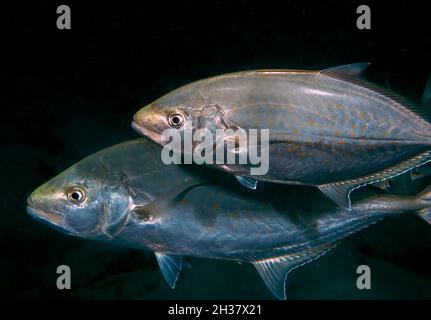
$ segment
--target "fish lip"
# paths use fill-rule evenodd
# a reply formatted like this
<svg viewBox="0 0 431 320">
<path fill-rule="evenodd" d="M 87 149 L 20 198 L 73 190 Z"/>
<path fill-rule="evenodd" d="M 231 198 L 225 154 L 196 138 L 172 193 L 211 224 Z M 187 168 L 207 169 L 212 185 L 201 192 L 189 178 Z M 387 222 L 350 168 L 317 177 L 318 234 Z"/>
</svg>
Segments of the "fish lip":
<svg viewBox="0 0 431 320">
<path fill-rule="evenodd" d="M 143 126 L 142 126 L 135 121 L 137 120 L 133 120 L 131 124 L 132 128 L 138 133 L 149 138 L 151 140 L 159 144 L 161 143 L 161 135 L 156 133 L 152 132 Z"/>
<path fill-rule="evenodd" d="M 34 219 L 39 222 L 48 226 L 53 229 L 65 234 L 72 236 L 78 236 L 80 235 L 69 230 L 67 230 L 60 225 L 60 220 L 57 225 L 57 221 L 53 221 L 53 220 L 48 218 L 49 214 L 48 214 L 42 210 L 36 208 L 31 206 L 32 205 L 28 205 L 26 209 L 28 214 Z M 59 214 L 57 214 L 59 219 L 63 219 L 63 215 Z M 52 213 L 51 216 L 52 218 Z"/>
<path fill-rule="evenodd" d="M 46 216 L 45 212 L 44 212 L 41 210 L 31 206 L 29 203 L 26 208 L 27 213 L 32 217 L 37 219 L 40 220 L 46 220 L 46 218 L 43 218 Z"/>
<path fill-rule="evenodd" d="M 33 218 L 35 219 L 51 225 L 60 225 L 63 215 L 62 215 L 58 213 L 48 213 L 43 210 L 37 208 L 32 205 L 30 199 L 26 208 L 27 213 Z"/>
</svg>

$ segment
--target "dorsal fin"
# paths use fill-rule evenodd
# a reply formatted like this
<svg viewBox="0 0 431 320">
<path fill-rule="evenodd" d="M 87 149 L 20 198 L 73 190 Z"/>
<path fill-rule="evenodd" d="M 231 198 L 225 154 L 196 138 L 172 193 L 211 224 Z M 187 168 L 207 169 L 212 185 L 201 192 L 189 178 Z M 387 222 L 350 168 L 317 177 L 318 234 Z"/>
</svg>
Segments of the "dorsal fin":
<svg viewBox="0 0 431 320">
<path fill-rule="evenodd" d="M 407 99 L 399 95 L 376 84 L 370 82 L 359 77 L 371 63 L 353 63 L 355 64 L 344 65 L 325 69 L 316 74 L 319 76 L 327 76 L 338 80 L 347 82 L 362 87 L 371 91 L 382 99 L 386 100 L 388 104 L 392 106 L 402 114 L 415 118 L 415 121 L 427 127 L 431 128 L 431 120 L 428 115 L 424 114 L 418 106 Z"/>
<path fill-rule="evenodd" d="M 326 69 L 323 70 L 319 72 L 320 74 L 335 78 L 343 79 L 346 78 L 353 78 L 358 76 L 366 70 L 370 64 L 369 62 L 364 62 L 366 63 L 357 63 L 339 66 Z"/>
<path fill-rule="evenodd" d="M 337 245 L 335 244 L 328 244 L 295 253 L 256 261 L 253 263 L 269 290 L 280 300 L 286 300 L 286 292 L 285 287 L 288 274 L 295 269 L 318 258 Z"/>
<path fill-rule="evenodd" d="M 169 255 L 157 252 L 155 252 L 156 257 L 161 271 L 164 277 L 171 288 L 174 289 L 177 280 L 182 267 L 181 257 L 177 256 Z"/>
</svg>

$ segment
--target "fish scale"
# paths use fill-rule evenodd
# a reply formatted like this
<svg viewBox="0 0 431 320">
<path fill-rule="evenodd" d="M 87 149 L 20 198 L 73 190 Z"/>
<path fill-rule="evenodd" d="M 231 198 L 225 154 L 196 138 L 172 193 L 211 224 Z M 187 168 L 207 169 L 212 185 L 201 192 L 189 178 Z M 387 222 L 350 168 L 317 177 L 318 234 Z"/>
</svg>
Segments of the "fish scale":
<svg viewBox="0 0 431 320">
<path fill-rule="evenodd" d="M 38 188 L 29 196 L 27 210 L 30 215 L 58 230 L 78 237 L 106 242 L 131 248 L 150 250 L 154 252 L 161 271 L 170 287 L 174 288 L 181 270 L 183 256 L 218 259 L 252 263 L 271 292 L 279 299 L 286 299 L 286 277 L 293 270 L 320 257 L 344 238 L 386 217 L 409 212 L 416 213 L 430 224 L 431 186 L 414 196 L 398 196 L 379 193 L 375 189 L 365 190 L 352 206 L 352 213 L 325 199 L 323 195 L 309 188 L 306 192 L 293 192 L 286 185 L 255 192 L 240 189 L 236 184 L 223 183 L 215 176 L 189 170 L 181 165 L 164 165 L 159 156 L 160 147 L 142 138 L 110 147 L 82 160 Z M 71 188 L 81 190 L 84 201 L 78 203 L 66 196 Z"/>
<path fill-rule="evenodd" d="M 426 163 L 430 155 L 426 151 L 431 149 L 431 124 L 410 109 L 414 107 L 405 99 L 360 79 L 359 75 L 369 64 L 359 63 L 319 71 L 263 70 L 240 72 L 205 79 L 192 83 L 167 94 L 136 113 L 134 117 L 133 127 L 140 133 L 160 144 L 166 144 L 159 139 L 164 130 L 171 128 L 164 118 L 174 113 L 191 119 L 194 132 L 199 129 L 208 129 L 215 135 L 215 129 L 269 129 L 268 171 L 261 175 L 251 175 L 250 164 L 228 163 L 210 165 L 234 175 L 245 186 L 253 189 L 257 187 L 257 181 L 316 186 L 340 206 L 350 209 L 350 192 L 364 185 L 376 182 L 375 177 L 381 180 Z M 199 111 L 214 105 L 218 107 L 220 120 L 216 121 Z M 241 149 L 242 154 L 249 150 Z"/>
</svg>

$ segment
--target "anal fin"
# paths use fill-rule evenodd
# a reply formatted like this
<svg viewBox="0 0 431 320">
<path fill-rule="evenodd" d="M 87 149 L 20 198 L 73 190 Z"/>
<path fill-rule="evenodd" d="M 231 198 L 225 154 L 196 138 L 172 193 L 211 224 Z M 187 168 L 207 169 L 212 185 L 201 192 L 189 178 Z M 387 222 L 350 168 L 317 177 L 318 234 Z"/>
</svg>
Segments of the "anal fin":
<svg viewBox="0 0 431 320">
<path fill-rule="evenodd" d="M 331 249 L 337 245 L 335 244 L 327 244 L 292 254 L 255 261 L 253 264 L 264 282 L 268 288 L 279 300 L 286 300 L 286 280 L 289 273 L 293 270 L 305 264 L 317 259 Z"/>
<path fill-rule="evenodd" d="M 155 252 L 156 257 L 161 271 L 164 277 L 171 288 L 174 289 L 177 280 L 182 267 L 181 257 L 177 256 L 169 255 L 157 252 Z"/>
<path fill-rule="evenodd" d="M 350 192 L 363 186 L 386 180 L 400 175 L 412 169 L 423 165 L 431 161 L 431 151 L 425 151 L 394 166 L 385 169 L 362 177 L 320 185 L 317 186 L 323 193 L 336 203 L 347 210 L 351 210 Z"/>
<path fill-rule="evenodd" d="M 321 191 L 329 198 L 337 204 L 343 208 L 344 208 L 350 211 L 351 209 L 350 192 L 355 187 L 349 184 L 338 184 L 334 183 L 336 184 L 326 184 L 318 186 L 319 190 Z"/>
</svg>

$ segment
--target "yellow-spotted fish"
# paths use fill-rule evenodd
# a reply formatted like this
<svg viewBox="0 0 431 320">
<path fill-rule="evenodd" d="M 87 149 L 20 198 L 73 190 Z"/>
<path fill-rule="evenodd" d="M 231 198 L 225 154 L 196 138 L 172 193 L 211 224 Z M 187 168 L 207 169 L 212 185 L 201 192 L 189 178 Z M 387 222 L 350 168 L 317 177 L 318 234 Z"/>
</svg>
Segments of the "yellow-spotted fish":
<svg viewBox="0 0 431 320">
<path fill-rule="evenodd" d="M 194 82 L 169 93 L 138 111 L 134 116 L 133 126 L 135 130 L 162 145 L 167 144 L 160 138 L 165 129 L 183 130 L 183 124 L 191 122 L 193 131 L 204 128 L 214 133 L 216 129 L 231 130 L 269 129 L 269 168 L 265 175 L 254 175 L 250 174 L 250 163 L 241 164 L 217 163 L 211 165 L 236 176 L 244 186 L 255 189 L 258 180 L 276 183 L 318 186 L 320 190 L 339 205 L 350 210 L 350 192 L 362 186 L 378 182 L 396 176 L 431 160 L 431 124 L 415 111 L 411 103 L 399 96 L 360 79 L 359 75 L 369 63 L 358 63 L 317 71 L 285 70 L 261 70 L 240 72 L 218 76 Z M 246 147 L 241 146 L 237 153 L 244 153 Z M 226 140 L 236 138 L 226 136 Z"/>
</svg>

